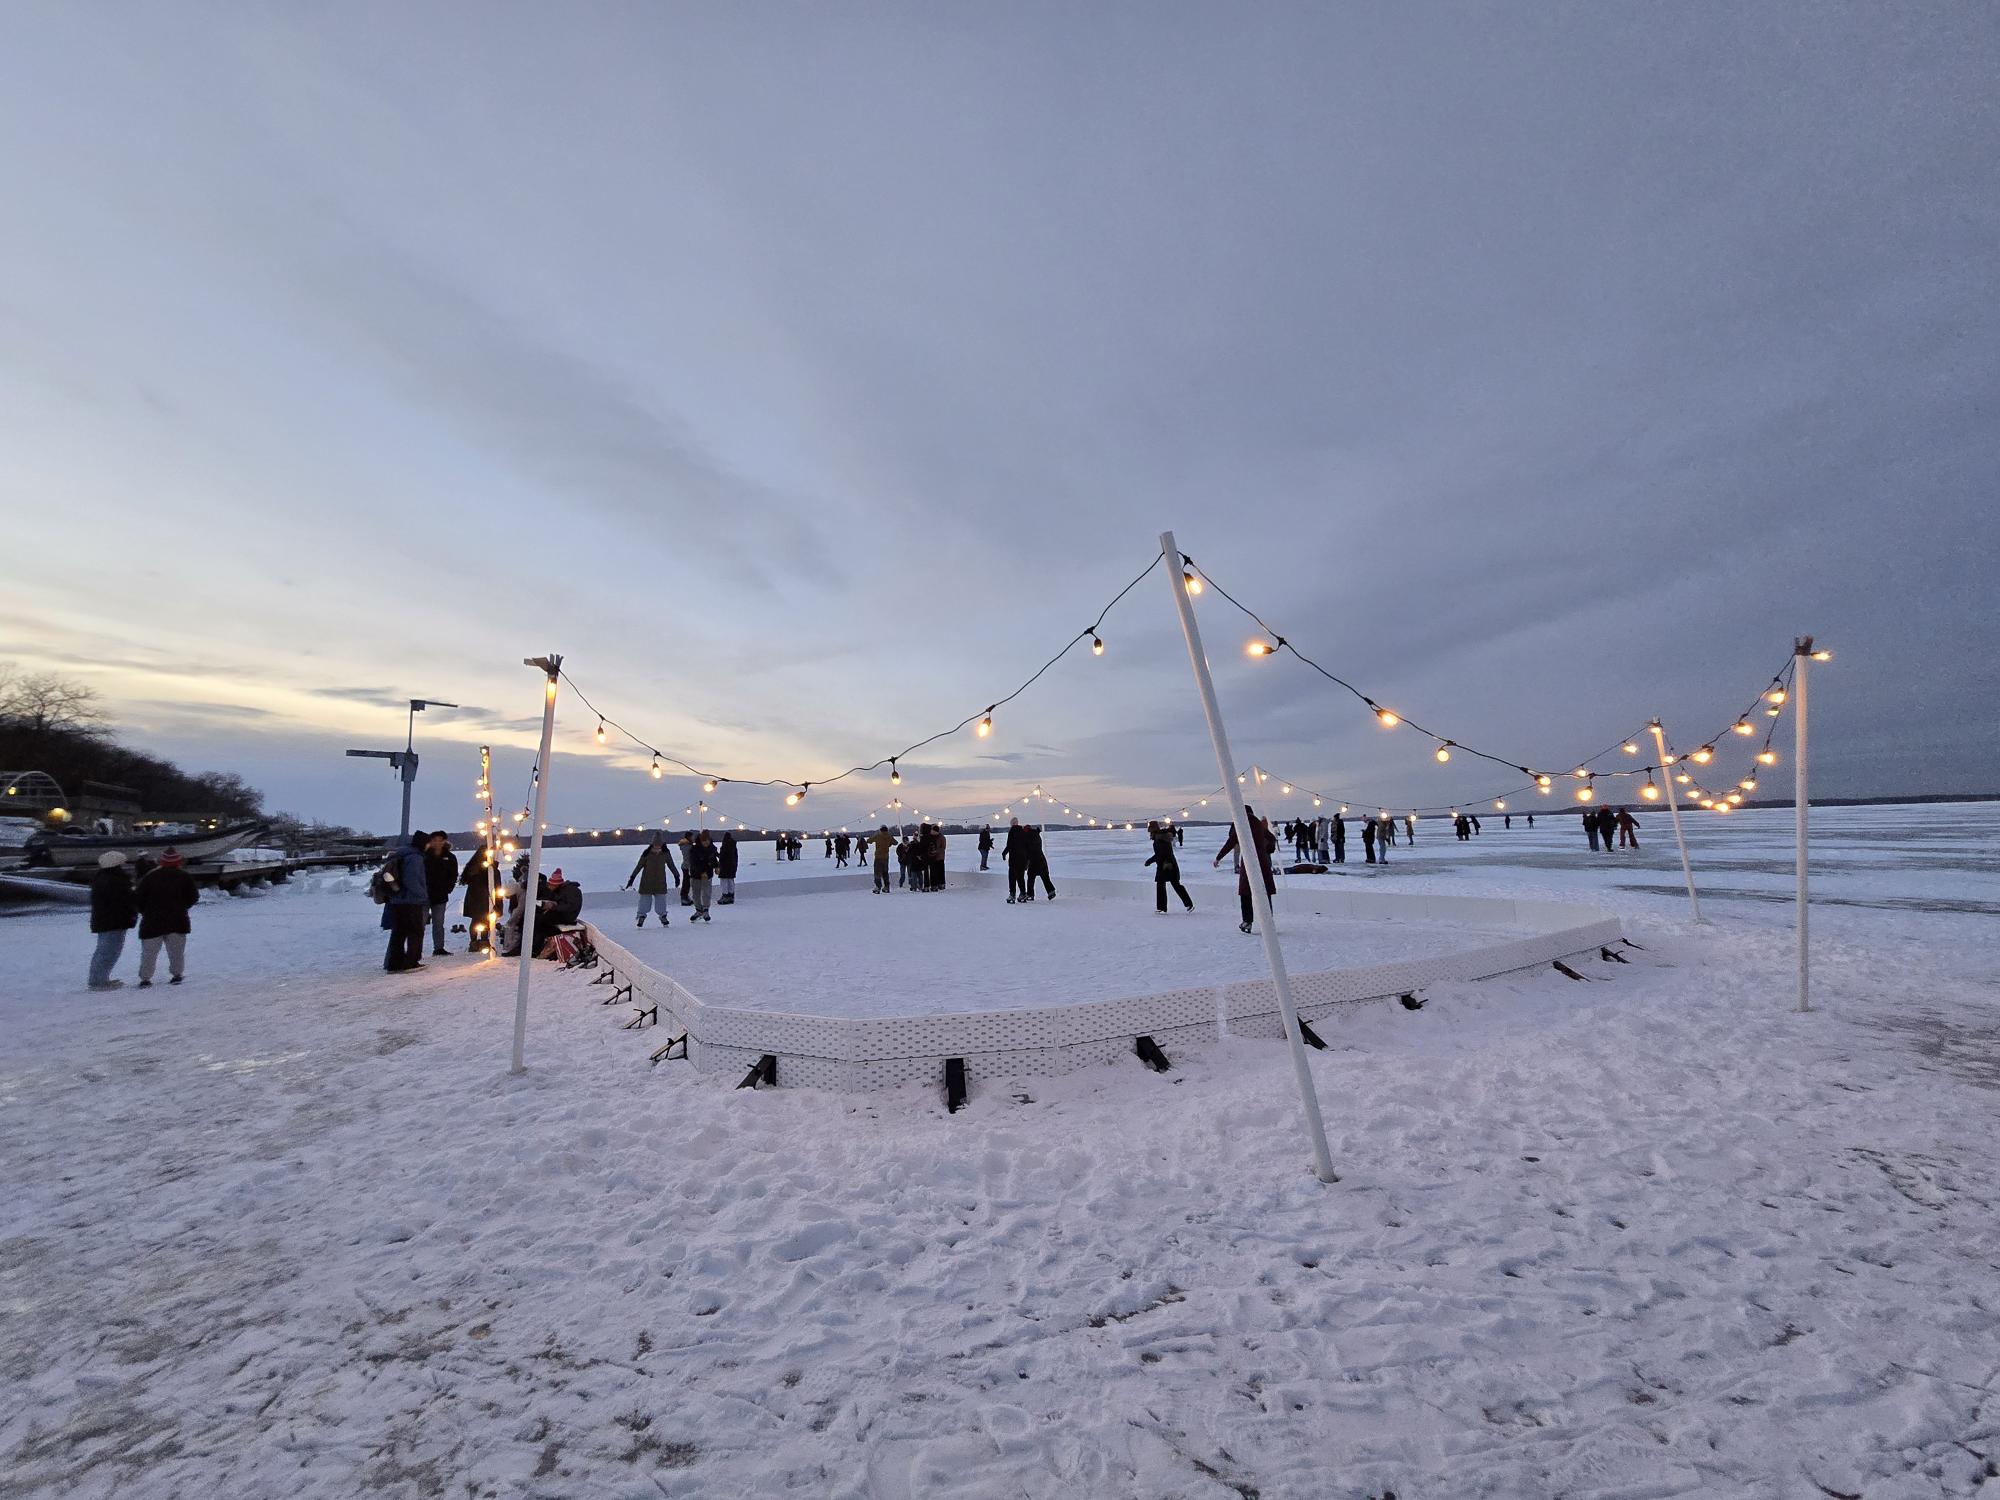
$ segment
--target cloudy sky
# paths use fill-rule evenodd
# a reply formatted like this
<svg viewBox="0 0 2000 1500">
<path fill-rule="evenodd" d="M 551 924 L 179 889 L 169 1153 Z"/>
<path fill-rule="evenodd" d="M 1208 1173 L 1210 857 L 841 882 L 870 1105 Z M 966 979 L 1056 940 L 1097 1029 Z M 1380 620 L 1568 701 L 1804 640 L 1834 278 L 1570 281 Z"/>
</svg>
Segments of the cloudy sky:
<svg viewBox="0 0 2000 1500">
<path fill-rule="evenodd" d="M 2000 534 L 2000 18 L 1986 5 L 1745 6 L 679 5 L 11 5 L 0 65 L 0 657 L 94 683 L 130 741 L 261 784 L 274 806 L 382 828 L 396 818 L 392 774 L 340 752 L 401 743 L 408 696 L 458 701 L 421 719 L 418 823 L 469 823 L 478 743 L 492 742 L 510 798 L 525 784 L 541 693 L 522 657 L 561 650 L 585 692 L 659 749 L 741 777 L 817 778 L 947 727 L 1019 683 L 1144 566 L 1166 526 L 1213 576 L 1327 666 L 1459 741 L 1561 769 L 1658 713 L 1689 739 L 1727 722 L 1810 630 L 1839 653 L 1814 692 L 1816 792 L 1999 790 L 2000 614 L 1992 607 Z M 1217 781 L 1164 579 L 1156 572 L 1109 616 L 1102 658 L 1076 653 L 1000 714 L 990 741 L 963 732 L 903 766 L 911 806 L 983 810 L 1037 781 L 1094 810 L 1158 812 Z M 1199 604 L 1240 759 L 1360 801 L 1427 805 L 1494 792 L 1496 773 L 1373 721 L 1296 661 L 1247 661 L 1245 622 L 1209 594 Z M 565 697 L 552 818 L 583 826 L 681 814 L 693 784 L 648 779 L 644 753 L 596 748 L 582 706 Z M 813 794 L 814 822 L 860 815 L 888 795 L 883 774 Z M 777 797 L 736 788 L 712 800 L 752 822 L 774 817 Z"/>
</svg>

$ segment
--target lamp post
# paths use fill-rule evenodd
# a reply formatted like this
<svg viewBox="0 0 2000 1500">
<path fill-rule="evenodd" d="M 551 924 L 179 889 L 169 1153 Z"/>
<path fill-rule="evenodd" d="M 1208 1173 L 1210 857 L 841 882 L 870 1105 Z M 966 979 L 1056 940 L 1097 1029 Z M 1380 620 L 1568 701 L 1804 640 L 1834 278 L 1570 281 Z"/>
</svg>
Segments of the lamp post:
<svg viewBox="0 0 2000 1500">
<path fill-rule="evenodd" d="M 400 775 L 402 787 L 401 819 L 398 839 L 406 842 L 410 827 L 412 790 L 419 764 L 419 755 L 413 749 L 414 715 L 430 706 L 459 707 L 455 703 L 417 698 L 408 699 L 409 711 L 405 750 L 400 752 L 349 749 L 346 753 L 349 757 L 386 759 Z"/>
</svg>

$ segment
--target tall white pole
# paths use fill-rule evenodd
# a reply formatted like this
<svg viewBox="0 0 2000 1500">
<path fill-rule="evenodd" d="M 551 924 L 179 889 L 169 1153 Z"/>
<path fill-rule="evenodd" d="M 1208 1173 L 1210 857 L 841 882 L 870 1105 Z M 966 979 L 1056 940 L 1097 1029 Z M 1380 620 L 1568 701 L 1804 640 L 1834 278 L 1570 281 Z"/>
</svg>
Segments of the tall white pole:
<svg viewBox="0 0 2000 1500">
<path fill-rule="evenodd" d="M 1183 578 L 1185 564 L 1170 530 L 1160 536 L 1170 588 L 1181 624 L 1226 794 L 1230 801 L 1239 855 L 1244 865 L 1244 875 L 1273 980 L 1314 1155 L 1316 1176 L 1324 1183 L 1337 1181 L 1275 925 L 1270 898 L 1263 881 L 1258 845 L 1240 788 L 1194 612 Z M 1226 1016 L 1218 1016 L 1219 1030 L 1226 1033 Z"/>
<path fill-rule="evenodd" d="M 1661 766 L 1669 808 L 1677 842 L 1690 904 L 1692 920 L 1698 924 L 1702 921 L 1675 790 L 1673 768 L 1668 765 L 1662 723 L 1657 717 L 1651 721 L 1650 728 L 1656 743 L 1656 759 Z"/>
<path fill-rule="evenodd" d="M 524 662 L 545 672 L 545 701 L 540 747 L 536 764 L 535 787 L 531 817 L 529 864 L 521 891 L 523 927 L 520 945 L 511 1073 L 519 1074 L 525 1071 L 525 1038 L 533 961 L 533 940 L 550 767 L 552 741 L 561 657 L 553 654 L 544 658 L 528 659 Z"/>
<path fill-rule="evenodd" d="M 1807 754 L 1807 677 L 1813 639 L 1808 636 L 1795 639 L 1795 669 L 1793 682 L 1796 862 L 1797 1012 L 1810 1012 L 1809 987 L 1808 891 L 1808 834 L 1809 812 Z"/>
</svg>

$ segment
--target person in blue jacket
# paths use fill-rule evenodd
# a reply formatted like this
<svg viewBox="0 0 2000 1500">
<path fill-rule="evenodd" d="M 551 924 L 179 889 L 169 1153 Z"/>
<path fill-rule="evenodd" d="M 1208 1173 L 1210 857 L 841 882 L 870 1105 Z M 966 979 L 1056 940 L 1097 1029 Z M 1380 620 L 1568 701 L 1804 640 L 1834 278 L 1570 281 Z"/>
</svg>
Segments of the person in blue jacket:
<svg viewBox="0 0 2000 1500">
<path fill-rule="evenodd" d="M 388 863 L 387 872 L 393 879 L 394 889 L 383 909 L 381 925 L 389 934 L 384 964 L 385 972 L 397 972 L 422 967 L 424 930 L 430 904 L 424 853 L 425 833 L 416 830 Z"/>
</svg>

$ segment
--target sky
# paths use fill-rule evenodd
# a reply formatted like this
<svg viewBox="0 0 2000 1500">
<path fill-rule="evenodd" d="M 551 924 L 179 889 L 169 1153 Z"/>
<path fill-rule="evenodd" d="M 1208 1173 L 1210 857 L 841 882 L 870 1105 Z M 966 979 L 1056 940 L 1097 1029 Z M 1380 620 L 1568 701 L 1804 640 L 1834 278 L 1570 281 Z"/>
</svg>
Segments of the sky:
<svg viewBox="0 0 2000 1500">
<path fill-rule="evenodd" d="M 479 744 L 492 744 L 505 801 L 526 793 L 542 695 L 526 657 L 561 651 L 577 686 L 643 743 L 597 746 L 582 702 L 561 697 L 548 815 L 561 826 L 684 820 L 698 784 L 648 776 L 648 747 L 738 779 L 818 780 L 946 729 L 1018 686 L 1146 566 L 1166 528 L 1212 577 L 1325 667 L 1458 743 L 1560 771 L 1658 716 L 1686 744 L 1731 721 L 1810 632 L 1837 654 L 1812 682 L 1815 795 L 1999 791 L 2000 613 L 1991 607 L 2000 534 L 2000 12 L 1976 5 L 659 5 L 12 5 L 0 84 L 0 659 L 90 682 L 129 743 L 253 780 L 275 808 L 381 830 L 396 825 L 393 773 L 343 750 L 401 746 L 411 696 L 455 701 L 419 718 L 418 824 L 469 827 Z M 1105 620 L 1103 656 L 1073 651 L 977 736 L 966 729 L 901 763 L 910 809 L 987 813 L 1034 784 L 1106 816 L 1171 812 L 1219 781 L 1165 576 L 1155 570 Z M 1373 718 L 1298 661 L 1248 659 L 1251 624 L 1211 593 L 1196 601 L 1238 762 L 1362 803 L 1426 806 L 1495 795 L 1520 777 Z M 776 790 L 727 786 L 709 804 L 750 823 L 857 821 L 891 795 L 884 771 L 820 789 L 788 816 Z"/>
</svg>

